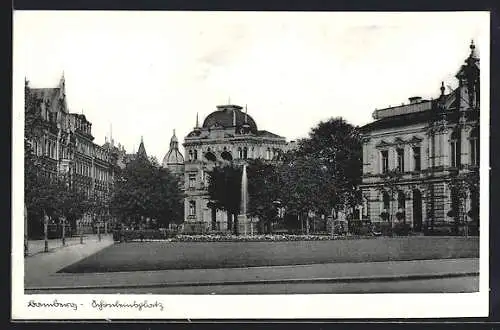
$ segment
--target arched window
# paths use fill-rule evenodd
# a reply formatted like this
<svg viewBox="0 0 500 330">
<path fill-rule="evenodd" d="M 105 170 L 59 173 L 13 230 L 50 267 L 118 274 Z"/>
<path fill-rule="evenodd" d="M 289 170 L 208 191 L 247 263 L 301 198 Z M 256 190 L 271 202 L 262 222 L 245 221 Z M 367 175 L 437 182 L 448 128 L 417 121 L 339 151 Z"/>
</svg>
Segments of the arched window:
<svg viewBox="0 0 500 330">
<path fill-rule="evenodd" d="M 192 161 L 193 159 L 193 151 L 191 150 L 189 150 L 189 161 Z"/>
<path fill-rule="evenodd" d="M 389 211 L 390 207 L 390 198 L 388 193 L 386 192 L 384 192 L 383 195 L 383 207 L 385 211 Z"/>
<path fill-rule="evenodd" d="M 248 158 L 248 151 L 247 147 L 244 147 L 243 150 L 243 158 L 246 159 Z"/>
<path fill-rule="evenodd" d="M 225 147 L 224 150 L 221 154 L 221 158 L 225 160 L 230 161 L 232 160 L 232 156 L 231 153 L 229 153 L 226 149 Z"/>
<path fill-rule="evenodd" d="M 240 147 L 238 147 L 238 158 L 241 158 L 239 159 L 243 158 L 242 148 Z"/>
<path fill-rule="evenodd" d="M 267 148 L 266 153 L 266 159 L 269 160 L 271 159 L 271 152 L 270 148 Z"/>
<path fill-rule="evenodd" d="M 398 209 L 405 210 L 405 196 L 404 192 L 400 192 L 402 191 L 398 192 Z"/>
<path fill-rule="evenodd" d="M 217 158 L 216 157 L 214 153 L 210 151 L 207 151 L 205 154 L 205 158 L 210 161 L 216 161 Z"/>
<path fill-rule="evenodd" d="M 450 142 L 451 154 L 450 152 L 451 160 L 451 166 L 454 167 L 459 167 L 460 165 L 460 154 L 461 156 L 460 147 L 460 131 L 456 128 L 451 135 Z"/>
<path fill-rule="evenodd" d="M 471 165 L 476 166 L 480 165 L 479 164 L 479 143 L 478 128 L 476 127 L 471 131 L 470 136 L 470 161 Z"/>
<path fill-rule="evenodd" d="M 197 150 L 194 150 L 193 155 L 194 160 L 197 160 L 198 159 L 197 154 Z"/>
</svg>

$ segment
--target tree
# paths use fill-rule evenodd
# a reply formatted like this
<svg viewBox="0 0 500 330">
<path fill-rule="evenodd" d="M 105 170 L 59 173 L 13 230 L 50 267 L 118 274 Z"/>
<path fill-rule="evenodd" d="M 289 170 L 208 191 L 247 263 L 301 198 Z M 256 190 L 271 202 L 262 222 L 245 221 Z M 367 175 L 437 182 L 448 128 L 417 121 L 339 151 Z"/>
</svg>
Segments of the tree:
<svg viewBox="0 0 500 330">
<path fill-rule="evenodd" d="M 331 177 L 335 186 L 337 194 L 335 198 L 337 210 L 342 207 L 359 205 L 361 197 L 357 188 L 361 182 L 362 172 L 362 149 L 361 136 L 358 128 L 350 124 L 340 117 L 321 122 L 315 127 L 311 131 L 308 138 L 299 141 L 299 147 L 296 153 L 300 156 L 306 156 L 318 160 L 326 170 Z"/>
<path fill-rule="evenodd" d="M 277 165 L 268 162 L 264 162 L 259 159 L 249 161 L 247 173 L 248 177 L 248 182 L 249 204 L 248 212 L 250 216 L 258 218 L 261 225 L 268 234 L 272 231 L 272 221 L 277 217 L 277 206 L 274 204 L 281 199 L 281 191 L 283 187 L 280 184 L 279 169 Z"/>
<path fill-rule="evenodd" d="M 209 176 L 208 192 L 214 208 L 227 212 L 227 227 L 232 233 L 233 229 L 233 218 L 234 220 L 234 230 L 235 234 L 238 234 L 238 221 L 237 216 L 240 212 L 241 200 L 241 185 L 242 169 L 232 164 L 230 165 L 213 167 L 213 170 L 208 172 Z"/>
<path fill-rule="evenodd" d="M 144 225 L 144 219 L 148 218 L 156 220 L 156 226 L 168 226 L 169 223 L 178 223 L 182 221 L 183 217 L 183 195 L 179 187 L 179 183 L 178 178 L 173 175 L 166 169 L 157 167 L 146 159 L 139 158 L 128 163 L 124 170 L 116 173 L 116 180 L 114 192 L 110 202 L 112 211 L 117 217 L 121 218 L 124 224 L 133 226 Z"/>
<path fill-rule="evenodd" d="M 319 214 L 329 214 L 336 203 L 338 194 L 335 183 L 323 160 L 310 156 L 301 156 L 290 152 L 285 158 L 284 162 L 280 167 L 280 185 L 282 188 L 281 201 L 287 212 L 298 214 L 299 219 L 306 213 L 313 212 Z M 307 216 L 306 231 L 309 232 L 309 224 Z"/>
</svg>

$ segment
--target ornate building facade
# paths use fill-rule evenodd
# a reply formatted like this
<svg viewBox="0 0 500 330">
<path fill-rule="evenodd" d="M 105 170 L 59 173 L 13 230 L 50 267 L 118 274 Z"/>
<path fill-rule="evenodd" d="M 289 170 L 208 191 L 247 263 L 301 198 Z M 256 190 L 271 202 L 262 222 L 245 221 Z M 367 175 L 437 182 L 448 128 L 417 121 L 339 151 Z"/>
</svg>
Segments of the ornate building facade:
<svg viewBox="0 0 500 330">
<path fill-rule="evenodd" d="M 259 130 L 255 121 L 241 106 L 229 104 L 217 106 L 217 110 L 208 115 L 200 127 L 197 115 L 195 128 L 185 137 L 183 146 L 185 154 L 183 158 L 177 152 L 177 138 L 172 138 L 170 151 L 165 157 L 163 165 L 175 172 L 182 171 L 185 195 L 185 213 L 184 230 L 197 232 L 210 230 L 227 231 L 227 213 L 211 208 L 208 192 L 208 177 L 207 172 L 211 171 L 214 167 L 232 163 L 238 165 L 242 165 L 249 159 L 259 158 L 270 161 L 276 158 L 287 147 L 286 138 L 264 130 Z M 244 232 L 249 223 L 243 221 L 239 223 L 240 232 Z"/>
<path fill-rule="evenodd" d="M 436 99 L 424 100 L 419 97 L 412 97 L 409 104 L 377 110 L 372 114 L 375 121 L 361 128 L 363 135 L 363 176 L 362 180 L 363 204 L 363 216 L 373 222 L 388 220 L 393 222 L 401 221 L 409 224 L 415 232 L 425 232 L 439 226 L 452 227 L 458 223 L 479 221 L 478 215 L 479 199 L 479 105 L 479 58 L 472 42 L 470 54 L 456 75 L 458 87 L 446 94 L 444 84 L 441 82 L 440 95 Z"/>
<path fill-rule="evenodd" d="M 92 125 L 83 114 L 70 113 L 67 106 L 64 74 L 56 87 L 44 88 L 30 88 L 27 80 L 25 84 L 26 92 L 31 94 L 39 105 L 37 109 L 42 119 L 42 133 L 40 137 L 30 142 L 36 156 L 43 161 L 49 176 L 66 175 L 70 185 L 80 188 L 89 196 L 94 196 L 105 203 L 108 198 L 113 179 L 112 167 L 109 151 L 95 143 L 92 133 Z M 91 228 L 95 215 L 87 214 L 76 223 L 82 227 Z M 97 215 L 97 220 L 108 220 L 109 213 L 104 211 Z"/>
</svg>

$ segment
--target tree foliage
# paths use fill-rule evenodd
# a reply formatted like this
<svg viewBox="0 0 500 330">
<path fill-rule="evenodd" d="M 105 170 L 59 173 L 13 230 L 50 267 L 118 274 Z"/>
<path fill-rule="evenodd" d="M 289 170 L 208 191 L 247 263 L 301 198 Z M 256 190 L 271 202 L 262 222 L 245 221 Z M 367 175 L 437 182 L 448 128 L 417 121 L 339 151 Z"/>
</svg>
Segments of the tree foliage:
<svg viewBox="0 0 500 330">
<path fill-rule="evenodd" d="M 268 233 L 271 229 L 272 220 L 276 219 L 277 213 L 277 203 L 281 204 L 282 192 L 282 188 L 279 175 L 280 167 L 273 163 L 263 161 L 259 159 L 249 161 L 247 173 L 248 179 L 248 185 L 249 203 L 248 212 L 250 216 L 258 218 L 261 223 L 261 226 L 265 227 Z"/>
<path fill-rule="evenodd" d="M 237 215 L 239 214 L 241 205 L 241 186 L 242 168 L 233 164 L 229 164 L 224 166 L 216 166 L 210 171 L 208 171 L 209 178 L 208 191 L 213 207 L 227 212 L 228 229 L 233 230 L 233 220 L 234 218 L 235 230 L 237 234 Z"/>
<path fill-rule="evenodd" d="M 146 160 L 139 158 L 128 163 L 125 169 L 116 173 L 117 180 L 115 184 L 115 188 L 114 193 L 110 202 L 112 212 L 122 220 L 125 224 L 138 224 L 144 218 L 155 219 L 157 226 L 167 226 L 171 223 L 180 223 L 183 219 L 183 195 L 179 187 L 179 183 L 178 178 L 173 175 L 166 169 L 158 167 Z"/>
<path fill-rule="evenodd" d="M 362 149 L 361 136 L 357 127 L 350 124 L 340 117 L 321 122 L 311 130 L 309 137 L 300 141 L 297 153 L 298 157 L 306 157 L 310 159 L 314 159 L 319 165 L 324 167 L 333 180 L 332 182 L 336 189 L 337 195 L 335 199 L 337 206 L 354 206 L 360 202 L 360 195 L 357 187 L 361 183 L 362 171 Z"/>
<path fill-rule="evenodd" d="M 299 214 L 311 211 L 321 214 L 329 214 L 337 201 L 337 191 L 335 182 L 323 161 L 314 157 L 297 154 L 289 154 L 287 160 L 281 165 L 280 172 L 280 185 L 282 189 L 281 199 L 288 212 Z"/>
</svg>

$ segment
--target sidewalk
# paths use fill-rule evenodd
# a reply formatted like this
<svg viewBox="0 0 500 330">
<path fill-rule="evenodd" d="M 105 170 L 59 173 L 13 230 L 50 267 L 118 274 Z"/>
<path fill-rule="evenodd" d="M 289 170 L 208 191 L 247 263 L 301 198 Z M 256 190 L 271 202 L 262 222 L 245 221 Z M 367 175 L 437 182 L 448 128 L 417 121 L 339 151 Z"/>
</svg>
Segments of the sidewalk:
<svg viewBox="0 0 500 330">
<path fill-rule="evenodd" d="M 385 281 L 472 276 L 477 276 L 479 272 L 479 258 L 465 259 L 446 259 L 388 262 L 354 263 L 339 263 L 304 265 L 217 269 L 198 269 L 128 272 L 100 273 L 70 274 L 54 273 L 37 277 L 25 282 L 25 289 L 32 290 L 82 289 L 101 288 L 110 288 L 119 290 L 121 288 L 143 288 L 189 286 L 224 285 L 254 284 L 299 283 L 324 283 L 347 282 Z"/>
<path fill-rule="evenodd" d="M 84 244 L 80 244 L 80 237 L 72 239 L 64 248 L 60 239 L 55 242 L 49 243 L 49 252 L 36 252 L 24 258 L 25 288 L 29 287 L 36 283 L 43 283 L 55 273 L 59 270 L 65 267 L 91 255 L 113 244 L 113 240 L 111 235 L 102 235 L 100 242 L 97 235 L 93 235 L 84 237 Z M 34 245 L 36 251 L 40 244 L 38 243 Z M 43 251 L 43 241 L 41 241 L 41 251 Z"/>
<path fill-rule="evenodd" d="M 42 240 L 28 240 L 28 257 L 36 255 L 40 253 L 44 253 L 44 249 L 45 245 L 43 238 Z M 56 239 L 49 239 L 48 244 L 49 252 L 52 252 L 57 249 L 63 248 L 62 243 L 62 238 Z M 66 237 L 65 242 L 67 247 L 74 245 L 80 245 L 80 236 L 74 236 L 72 237 Z M 88 240 L 97 240 L 97 235 L 91 234 L 86 234 L 83 238 L 84 243 Z M 102 234 L 102 238 L 106 235 Z"/>
</svg>

